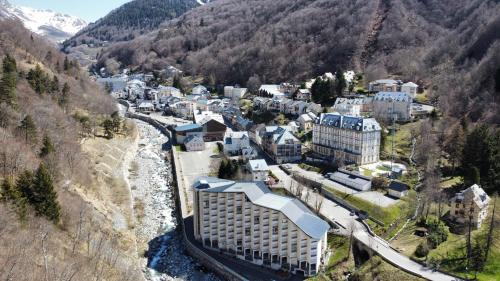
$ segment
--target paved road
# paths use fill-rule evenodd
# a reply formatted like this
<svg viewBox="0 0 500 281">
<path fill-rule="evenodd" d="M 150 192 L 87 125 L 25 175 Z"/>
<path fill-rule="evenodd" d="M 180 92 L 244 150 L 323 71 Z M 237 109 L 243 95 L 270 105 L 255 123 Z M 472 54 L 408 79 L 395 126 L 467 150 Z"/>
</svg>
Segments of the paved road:
<svg viewBox="0 0 500 281">
<path fill-rule="evenodd" d="M 312 210 L 316 208 L 318 200 L 322 202 L 320 213 L 332 222 L 336 223 L 343 227 L 339 230 L 341 234 L 348 235 L 352 232 L 353 236 L 359 241 L 390 263 L 412 274 L 429 280 L 442 281 L 455 281 L 460 279 L 438 272 L 433 271 L 411 260 L 390 247 L 388 242 L 379 237 L 370 235 L 364 225 L 358 221 L 356 216 L 351 216 L 349 211 L 336 203 L 325 198 L 309 189 L 309 197 L 306 192 L 302 192 L 301 200 L 311 207 Z M 278 165 L 274 165 L 269 168 L 284 184 L 285 188 L 289 191 L 293 181 L 297 184 L 292 178 L 281 170 Z"/>
</svg>

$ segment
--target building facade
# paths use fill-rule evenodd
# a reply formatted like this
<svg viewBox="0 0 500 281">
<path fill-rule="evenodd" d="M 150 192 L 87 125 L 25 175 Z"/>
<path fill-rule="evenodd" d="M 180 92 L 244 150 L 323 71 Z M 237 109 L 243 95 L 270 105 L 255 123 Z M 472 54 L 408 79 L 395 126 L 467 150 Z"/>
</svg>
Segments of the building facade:
<svg viewBox="0 0 500 281">
<path fill-rule="evenodd" d="M 254 160 L 250 160 L 247 165 L 247 168 L 251 175 L 251 180 L 254 181 L 267 181 L 269 174 L 270 170 L 265 160 L 263 159 L 258 159 Z"/>
<path fill-rule="evenodd" d="M 403 121 L 403 122 L 411 120 L 412 116 L 412 104 L 413 100 L 411 96 L 406 93 L 402 92 L 380 92 L 375 95 L 373 102 L 373 111 L 374 115 L 377 120 L 382 120 L 387 122 L 391 122 L 394 117 L 394 121 Z"/>
<path fill-rule="evenodd" d="M 347 116 L 331 113 L 323 113 L 316 121 L 313 127 L 313 134 L 312 145 L 314 153 L 326 158 L 359 165 L 374 163 L 379 161 L 381 130 L 379 123 L 374 118 L 367 118 Z"/>
<path fill-rule="evenodd" d="M 206 247 L 215 249 L 249 262 L 279 270 L 279 269 L 306 276 L 315 276 L 324 263 L 327 244 L 326 240 L 329 225 L 311 212 L 298 200 L 273 194 L 263 182 L 236 182 L 212 178 L 201 178 L 193 184 L 194 228 L 194 237 Z"/>
<path fill-rule="evenodd" d="M 224 153 L 227 155 L 241 155 L 243 150 L 249 148 L 250 146 L 250 139 L 248 133 L 249 132 L 243 131 L 241 132 L 227 131 L 224 137 Z"/>
</svg>

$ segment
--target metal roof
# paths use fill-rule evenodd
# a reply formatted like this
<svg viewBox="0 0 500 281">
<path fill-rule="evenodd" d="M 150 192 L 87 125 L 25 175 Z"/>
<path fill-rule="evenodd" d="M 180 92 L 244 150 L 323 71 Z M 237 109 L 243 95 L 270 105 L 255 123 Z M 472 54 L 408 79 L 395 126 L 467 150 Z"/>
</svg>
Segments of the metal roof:
<svg viewBox="0 0 500 281">
<path fill-rule="evenodd" d="M 177 126 L 175 129 L 176 132 L 182 132 L 194 130 L 198 129 L 202 129 L 202 127 L 200 125 L 196 124 L 186 124 L 188 125 Z"/>
<path fill-rule="evenodd" d="M 269 169 L 269 168 L 265 160 L 263 159 L 257 159 L 255 160 L 249 160 L 249 165 L 252 171 L 268 171 Z"/>
<path fill-rule="evenodd" d="M 204 192 L 229 193 L 233 192 L 238 193 L 244 193 L 253 204 L 281 212 L 306 234 L 315 239 L 322 239 L 329 229 L 329 224 L 311 212 L 303 203 L 296 199 L 273 194 L 265 184 L 261 182 L 238 182 L 209 177 L 202 177 L 195 182 L 193 187 Z"/>
<path fill-rule="evenodd" d="M 378 122 L 373 118 L 367 118 L 351 116 L 337 114 L 335 113 L 323 113 L 317 121 L 320 125 L 336 127 L 343 129 L 359 131 L 380 131 L 381 128 Z"/>
</svg>

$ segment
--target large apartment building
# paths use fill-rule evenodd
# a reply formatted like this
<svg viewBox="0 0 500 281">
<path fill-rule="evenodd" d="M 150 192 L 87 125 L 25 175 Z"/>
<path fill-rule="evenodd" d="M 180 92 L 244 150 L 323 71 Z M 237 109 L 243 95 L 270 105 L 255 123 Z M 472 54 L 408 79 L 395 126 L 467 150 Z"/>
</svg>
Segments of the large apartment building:
<svg viewBox="0 0 500 281">
<path fill-rule="evenodd" d="M 313 152 L 325 158 L 361 165 L 378 162 L 379 158 L 381 132 L 381 128 L 378 122 L 373 118 L 354 117 L 331 113 L 324 113 L 316 121 L 313 127 Z"/>
<path fill-rule="evenodd" d="M 315 215 L 297 199 L 280 196 L 272 193 L 263 182 L 237 182 L 214 178 L 205 177 L 196 181 L 193 186 L 194 224 L 194 237 L 206 247 L 215 249 L 252 263 L 307 276 L 314 276 L 324 263 L 327 244 L 327 233 L 330 225 Z"/>
<path fill-rule="evenodd" d="M 412 105 L 413 101 L 412 97 L 408 94 L 403 92 L 380 92 L 375 95 L 373 102 L 373 109 L 374 117 L 378 120 L 382 120 L 388 122 L 393 121 L 407 121 L 411 120 L 412 116 Z"/>
</svg>

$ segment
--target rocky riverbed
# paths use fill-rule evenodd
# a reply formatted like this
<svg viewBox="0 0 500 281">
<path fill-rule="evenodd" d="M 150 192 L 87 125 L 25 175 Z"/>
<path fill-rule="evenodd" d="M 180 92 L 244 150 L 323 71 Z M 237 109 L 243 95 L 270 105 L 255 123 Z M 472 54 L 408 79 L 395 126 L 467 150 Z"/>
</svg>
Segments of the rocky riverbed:
<svg viewBox="0 0 500 281">
<path fill-rule="evenodd" d="M 136 120 L 139 136 L 137 153 L 131 162 L 129 170 L 129 182 L 131 189 L 137 221 L 135 226 L 139 249 L 141 249 L 140 245 L 144 245 L 144 275 L 148 281 L 181 280 L 220 280 L 211 273 L 207 272 L 190 257 L 186 255 L 181 235 L 177 228 L 175 201 L 173 191 L 171 166 L 165 159 L 168 153 L 161 148 L 169 140 L 156 129 L 145 122 Z"/>
</svg>

